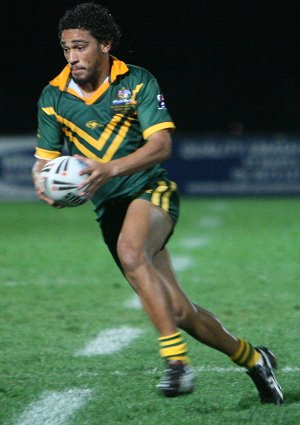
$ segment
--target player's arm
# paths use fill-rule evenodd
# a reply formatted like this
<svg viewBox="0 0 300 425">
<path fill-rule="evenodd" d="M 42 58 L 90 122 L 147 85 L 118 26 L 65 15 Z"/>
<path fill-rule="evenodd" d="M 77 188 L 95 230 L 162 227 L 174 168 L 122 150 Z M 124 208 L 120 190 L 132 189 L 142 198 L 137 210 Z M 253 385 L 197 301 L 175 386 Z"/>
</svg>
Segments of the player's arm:
<svg viewBox="0 0 300 425">
<path fill-rule="evenodd" d="M 50 205 L 57 207 L 54 201 L 47 197 L 43 192 L 43 188 L 41 182 L 40 171 L 51 159 L 60 156 L 64 143 L 63 135 L 61 129 L 61 125 L 56 116 L 55 105 L 55 93 L 56 89 L 52 85 L 47 85 L 42 92 L 38 102 L 38 132 L 37 145 L 35 151 L 35 156 L 37 159 L 33 165 L 32 172 L 33 183 L 38 197 L 43 201 Z"/>
<path fill-rule="evenodd" d="M 80 156 L 75 155 L 87 163 L 87 167 L 83 171 L 90 176 L 81 184 L 81 188 L 88 184 L 89 190 L 89 194 L 92 195 L 99 187 L 107 182 L 114 177 L 128 175 L 147 169 L 152 166 L 168 159 L 171 153 L 171 146 L 172 144 L 170 132 L 166 129 L 155 132 L 150 136 L 145 144 L 134 152 L 125 157 L 119 158 L 107 163 L 103 163 Z"/>
<path fill-rule="evenodd" d="M 154 165 L 162 162 L 168 159 L 171 154 L 172 142 L 169 130 L 165 129 L 166 130 L 161 130 L 154 133 L 149 137 L 145 145 L 126 157 L 117 159 L 111 162 L 111 171 L 113 176 L 117 176 L 128 175 L 138 171 L 144 170 Z"/>
</svg>

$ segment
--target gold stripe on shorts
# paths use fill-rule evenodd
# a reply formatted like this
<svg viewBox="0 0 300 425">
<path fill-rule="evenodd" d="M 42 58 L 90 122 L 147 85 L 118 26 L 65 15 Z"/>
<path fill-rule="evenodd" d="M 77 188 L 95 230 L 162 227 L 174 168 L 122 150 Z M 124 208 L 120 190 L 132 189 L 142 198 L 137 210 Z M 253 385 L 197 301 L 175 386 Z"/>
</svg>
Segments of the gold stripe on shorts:
<svg viewBox="0 0 300 425">
<path fill-rule="evenodd" d="M 176 190 L 177 186 L 176 183 L 172 182 L 172 181 L 168 184 L 167 182 L 163 181 L 159 181 L 158 183 L 158 187 L 154 190 L 151 198 L 151 202 L 155 205 L 159 206 L 160 207 L 167 212 L 169 211 L 169 201 L 172 193 Z"/>
</svg>

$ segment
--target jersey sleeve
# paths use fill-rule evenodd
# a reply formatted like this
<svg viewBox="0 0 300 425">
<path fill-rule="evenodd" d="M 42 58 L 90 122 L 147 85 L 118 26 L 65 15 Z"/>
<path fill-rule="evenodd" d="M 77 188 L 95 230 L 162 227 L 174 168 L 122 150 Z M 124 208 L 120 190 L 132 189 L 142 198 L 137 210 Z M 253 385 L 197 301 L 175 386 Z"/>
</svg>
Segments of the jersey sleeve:
<svg viewBox="0 0 300 425">
<path fill-rule="evenodd" d="M 55 108 L 55 101 L 54 88 L 48 85 L 43 90 L 38 102 L 38 120 L 37 143 L 35 151 L 35 156 L 40 159 L 48 159 L 50 160 L 60 156 L 64 145 L 64 138 L 61 130 L 61 126 Z"/>
<path fill-rule="evenodd" d="M 150 73 L 146 73 L 147 77 L 142 87 L 137 96 L 137 107 L 138 117 L 141 127 L 144 139 L 146 139 L 157 131 L 164 129 L 174 129 L 175 125 L 167 109 L 164 98 L 157 81 Z"/>
</svg>

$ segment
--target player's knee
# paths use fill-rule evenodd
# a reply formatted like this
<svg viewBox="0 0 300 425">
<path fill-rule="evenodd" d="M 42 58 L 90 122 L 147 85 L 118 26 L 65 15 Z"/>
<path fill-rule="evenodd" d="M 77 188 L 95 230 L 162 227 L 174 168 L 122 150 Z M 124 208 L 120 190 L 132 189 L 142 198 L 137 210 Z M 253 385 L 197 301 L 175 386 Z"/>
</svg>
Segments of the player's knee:
<svg viewBox="0 0 300 425">
<path fill-rule="evenodd" d="M 174 307 L 173 308 L 173 312 L 174 316 L 177 326 L 180 326 L 185 321 L 186 315 L 183 307 L 178 305 Z"/>
<path fill-rule="evenodd" d="M 173 313 L 176 324 L 179 328 L 185 328 L 185 327 L 189 320 L 190 314 L 190 312 L 186 305 L 183 305 L 179 303 L 177 305 L 176 302 L 173 306 Z"/>
<path fill-rule="evenodd" d="M 117 248 L 118 256 L 120 260 L 122 267 L 126 275 L 134 273 L 139 267 L 145 263 L 145 256 L 142 250 L 131 244 L 124 242 L 119 242 Z"/>
</svg>

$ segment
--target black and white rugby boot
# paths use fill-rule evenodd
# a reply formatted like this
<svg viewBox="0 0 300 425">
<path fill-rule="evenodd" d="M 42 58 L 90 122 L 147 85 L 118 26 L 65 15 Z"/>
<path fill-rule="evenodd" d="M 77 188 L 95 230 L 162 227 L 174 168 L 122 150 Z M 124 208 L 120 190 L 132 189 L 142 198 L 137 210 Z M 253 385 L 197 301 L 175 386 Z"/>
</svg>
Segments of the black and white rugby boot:
<svg viewBox="0 0 300 425">
<path fill-rule="evenodd" d="M 262 358 L 262 365 L 257 365 L 248 370 L 247 373 L 251 378 L 255 385 L 258 391 L 261 403 L 271 403 L 277 405 L 283 404 L 283 393 L 281 388 L 275 377 L 274 370 L 277 365 L 276 357 L 270 350 L 265 347 L 255 347 L 256 350 L 261 354 Z"/>
<path fill-rule="evenodd" d="M 158 392 L 166 397 L 175 397 L 181 395 L 192 393 L 194 389 L 195 385 L 195 375 L 192 367 L 191 366 L 180 361 L 168 361 L 167 366 L 161 379 L 157 387 Z"/>
</svg>

